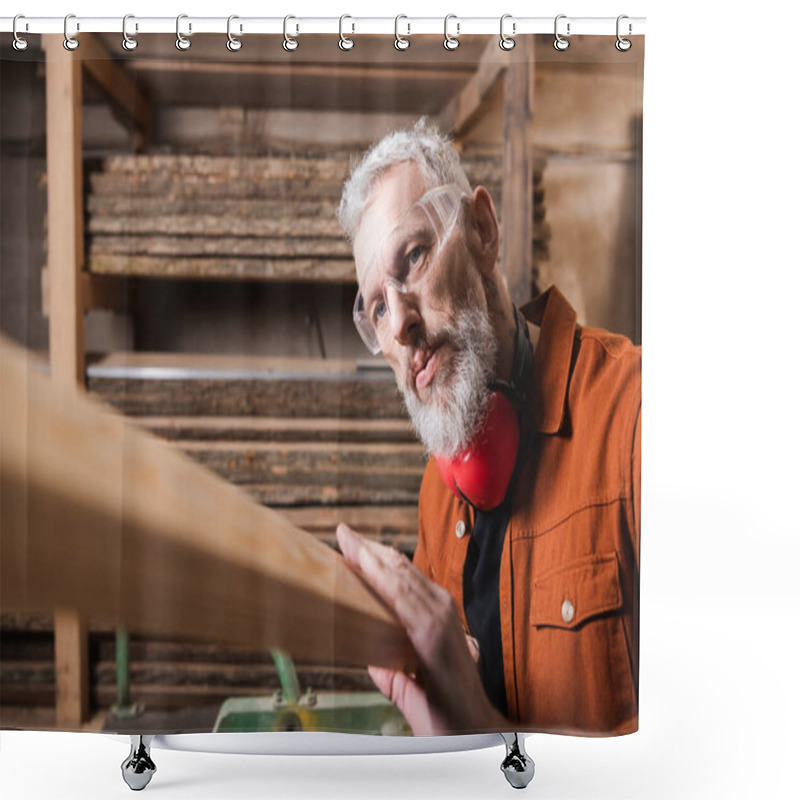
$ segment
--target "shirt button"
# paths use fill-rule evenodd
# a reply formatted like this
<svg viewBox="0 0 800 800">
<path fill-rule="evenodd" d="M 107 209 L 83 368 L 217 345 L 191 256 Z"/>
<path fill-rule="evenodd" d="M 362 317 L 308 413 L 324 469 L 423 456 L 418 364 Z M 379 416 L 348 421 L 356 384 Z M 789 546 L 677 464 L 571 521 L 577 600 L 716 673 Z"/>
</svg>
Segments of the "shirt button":
<svg viewBox="0 0 800 800">
<path fill-rule="evenodd" d="M 466 533 L 466 525 L 463 520 L 459 520 L 455 527 L 455 532 L 456 536 L 460 539 L 464 537 Z"/>
<path fill-rule="evenodd" d="M 573 620 L 574 616 L 574 608 L 573 604 L 569 599 L 565 599 L 562 604 L 561 611 L 561 615 L 564 622 L 568 624 Z"/>
</svg>

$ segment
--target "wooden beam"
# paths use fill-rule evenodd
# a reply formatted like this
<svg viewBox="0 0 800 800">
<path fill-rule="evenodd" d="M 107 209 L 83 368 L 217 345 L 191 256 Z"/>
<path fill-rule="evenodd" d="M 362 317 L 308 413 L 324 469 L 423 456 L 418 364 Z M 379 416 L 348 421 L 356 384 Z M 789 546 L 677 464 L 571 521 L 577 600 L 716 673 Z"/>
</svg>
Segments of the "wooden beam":
<svg viewBox="0 0 800 800">
<path fill-rule="evenodd" d="M 247 61 L 229 62 L 183 59 L 179 60 L 133 59 L 128 62 L 131 70 L 140 73 L 181 73 L 229 75 L 234 76 L 253 75 L 267 77 L 302 77 L 323 78 L 332 80 L 350 78 L 368 81 L 380 80 L 393 81 L 407 81 L 413 79 L 422 79 L 434 82 L 457 82 L 465 80 L 470 74 L 471 70 L 464 68 L 436 66 L 426 67 L 380 66 L 373 63 L 358 65 L 263 62 Z"/>
<path fill-rule="evenodd" d="M 84 310 L 103 309 L 124 312 L 128 311 L 130 303 L 129 297 L 130 281 L 124 276 L 96 274 L 84 271 L 78 276 L 81 284 L 80 293 Z M 50 281 L 50 272 L 47 266 L 41 269 L 42 301 L 42 314 L 47 318 L 50 314 L 50 298 L 51 294 Z"/>
<path fill-rule="evenodd" d="M 55 35 L 43 36 L 46 62 L 47 188 L 48 214 L 48 252 L 50 308 L 50 352 L 51 366 L 55 380 L 74 385 L 83 385 L 84 373 L 83 308 L 80 277 L 84 258 L 83 223 L 82 140 L 82 102 L 81 61 L 62 47 L 63 38 Z"/>
<path fill-rule="evenodd" d="M 80 48 L 73 54 L 68 54 L 74 59 L 78 58 L 85 69 L 87 75 L 98 88 L 118 118 L 125 123 L 133 125 L 142 137 L 135 148 L 139 149 L 150 141 L 152 129 L 152 109 L 149 100 L 126 69 L 110 55 L 97 36 L 90 33 L 80 35 Z"/>
<path fill-rule="evenodd" d="M 464 136 L 481 118 L 485 100 L 507 69 L 509 54 L 498 47 L 496 41 L 493 39 L 488 42 L 475 71 L 465 86 L 452 98 L 439 115 L 437 121 L 441 129 L 456 138 Z"/>
<path fill-rule="evenodd" d="M 73 607 L 54 608 L 55 654 L 56 721 L 59 728 L 66 729 L 81 725 L 89 716 L 89 675 L 88 630 L 85 616 Z M 8 533 L 4 530 L 4 537 Z"/>
<path fill-rule="evenodd" d="M 372 664 L 413 670 L 413 651 L 405 633 L 392 613 L 333 550 L 270 509 L 253 503 L 246 494 L 179 453 L 172 445 L 145 434 L 132 422 L 41 373 L 30 354 L 8 340 L 0 339 L 0 435 L 3 445 L 0 455 L 0 602 L 4 608 L 38 610 L 66 607 L 115 621 L 131 631 L 170 634 L 266 649 L 278 647 L 299 660 L 358 666 Z"/>
<path fill-rule="evenodd" d="M 66 393 L 74 393 L 84 383 L 84 311 L 81 277 L 84 254 L 82 156 L 82 78 L 81 59 L 63 48 L 61 36 L 42 36 L 46 60 L 46 140 L 47 168 L 50 363 L 53 379 Z M 86 626 L 76 609 L 64 606 L 58 615 L 55 625 L 56 667 L 56 712 L 59 723 L 68 728 L 80 728 L 88 715 L 88 636 Z"/>
<path fill-rule="evenodd" d="M 509 54 L 509 64 L 505 75 L 504 96 L 504 134 L 502 212 L 502 269 L 505 275 L 512 302 L 519 305 L 530 299 L 533 269 L 534 159 L 533 155 L 534 41 L 532 36 L 519 36 L 515 47 Z"/>
</svg>

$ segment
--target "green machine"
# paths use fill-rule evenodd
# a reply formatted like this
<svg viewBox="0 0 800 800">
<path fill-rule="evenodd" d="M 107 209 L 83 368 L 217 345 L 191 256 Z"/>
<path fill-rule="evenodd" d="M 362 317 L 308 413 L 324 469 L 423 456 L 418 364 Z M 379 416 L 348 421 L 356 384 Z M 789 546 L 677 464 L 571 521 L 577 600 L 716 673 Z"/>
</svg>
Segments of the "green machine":
<svg viewBox="0 0 800 800">
<path fill-rule="evenodd" d="M 397 708 L 378 691 L 336 692 L 314 692 L 309 688 L 302 694 L 293 660 L 285 653 L 278 650 L 270 650 L 278 671 L 281 688 L 271 696 L 231 698 L 222 703 L 212 732 L 315 731 L 408 736 L 412 733 L 409 725 Z"/>
</svg>

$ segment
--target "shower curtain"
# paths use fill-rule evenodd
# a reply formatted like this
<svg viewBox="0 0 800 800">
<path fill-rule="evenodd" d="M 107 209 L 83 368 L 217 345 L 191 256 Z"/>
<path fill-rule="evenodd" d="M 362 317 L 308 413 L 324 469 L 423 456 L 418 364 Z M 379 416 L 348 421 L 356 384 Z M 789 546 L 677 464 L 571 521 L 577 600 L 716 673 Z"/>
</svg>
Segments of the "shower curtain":
<svg viewBox="0 0 800 800">
<path fill-rule="evenodd" d="M 495 36 L 464 36 L 453 50 L 435 36 L 412 36 L 408 47 L 385 36 L 322 37 L 237 36 L 230 36 L 153 34 L 121 49 L 119 34 L 79 34 L 71 50 L 58 35 L 32 36 L 26 51 L 2 44 L 0 300 L 2 337 L 0 727 L 163 733 L 306 730 L 400 736 L 515 730 L 594 735 L 628 734 L 638 728 L 641 381 L 641 208 L 643 36 L 627 51 L 608 36 L 572 36 L 566 48 L 550 35 L 521 36 L 506 50 Z M 461 446 L 446 454 L 435 448 L 461 432 Z"/>
</svg>

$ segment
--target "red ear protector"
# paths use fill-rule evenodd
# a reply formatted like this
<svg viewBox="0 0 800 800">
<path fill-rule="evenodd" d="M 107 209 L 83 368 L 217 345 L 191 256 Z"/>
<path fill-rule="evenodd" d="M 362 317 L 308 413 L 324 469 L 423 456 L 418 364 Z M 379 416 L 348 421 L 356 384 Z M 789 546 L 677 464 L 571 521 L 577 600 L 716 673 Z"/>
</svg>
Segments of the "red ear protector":
<svg viewBox="0 0 800 800">
<path fill-rule="evenodd" d="M 532 364 L 532 349 L 526 323 L 520 312 L 515 307 L 516 325 L 515 347 L 510 382 L 496 381 L 492 383 L 483 424 L 470 444 L 452 459 L 437 456 L 436 461 L 441 477 L 455 495 L 463 499 L 479 510 L 490 512 L 504 501 L 514 473 L 519 449 L 520 432 L 519 415 L 525 401 L 525 394 Z"/>
</svg>

